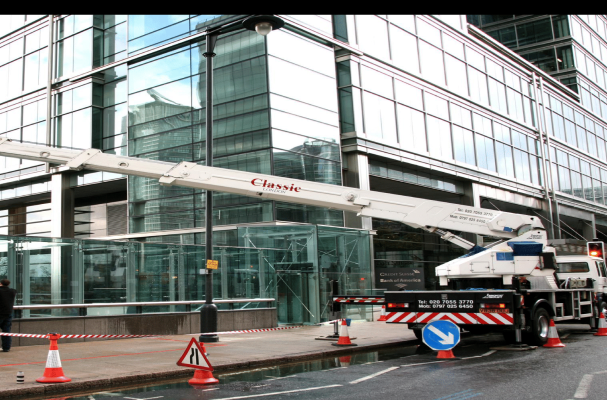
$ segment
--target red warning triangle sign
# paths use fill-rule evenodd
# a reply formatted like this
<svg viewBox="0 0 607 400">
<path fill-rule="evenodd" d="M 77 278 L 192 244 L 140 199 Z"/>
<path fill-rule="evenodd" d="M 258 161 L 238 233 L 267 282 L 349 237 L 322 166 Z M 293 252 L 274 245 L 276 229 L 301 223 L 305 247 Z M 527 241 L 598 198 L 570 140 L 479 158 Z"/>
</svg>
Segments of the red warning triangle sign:
<svg viewBox="0 0 607 400">
<path fill-rule="evenodd" d="M 178 361 L 176 365 L 187 367 L 194 368 L 206 371 L 212 371 L 214 370 L 206 356 L 201 346 L 196 339 L 197 338 L 192 338 L 184 353 Z"/>
</svg>

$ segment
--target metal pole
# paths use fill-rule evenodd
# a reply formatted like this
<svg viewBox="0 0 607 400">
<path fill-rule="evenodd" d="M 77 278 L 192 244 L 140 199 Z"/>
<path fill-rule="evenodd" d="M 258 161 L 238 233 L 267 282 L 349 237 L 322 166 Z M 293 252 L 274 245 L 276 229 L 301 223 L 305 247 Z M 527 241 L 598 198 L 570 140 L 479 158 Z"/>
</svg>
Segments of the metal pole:
<svg viewBox="0 0 607 400">
<path fill-rule="evenodd" d="M 213 65 L 214 49 L 217 38 L 217 35 L 208 35 L 206 39 L 206 52 L 203 54 L 206 59 L 206 74 L 205 78 L 206 86 L 206 166 L 213 166 Z M 218 313 L 217 307 L 213 302 L 213 269 L 207 269 L 205 291 L 205 303 L 201 309 L 200 318 L 201 335 L 199 337 L 199 342 L 215 342 L 219 341 L 219 337 L 213 333 L 218 331 L 217 315 Z M 205 244 L 206 260 L 213 260 L 213 191 L 207 190 L 205 196 L 206 207 L 205 212 Z"/>
</svg>

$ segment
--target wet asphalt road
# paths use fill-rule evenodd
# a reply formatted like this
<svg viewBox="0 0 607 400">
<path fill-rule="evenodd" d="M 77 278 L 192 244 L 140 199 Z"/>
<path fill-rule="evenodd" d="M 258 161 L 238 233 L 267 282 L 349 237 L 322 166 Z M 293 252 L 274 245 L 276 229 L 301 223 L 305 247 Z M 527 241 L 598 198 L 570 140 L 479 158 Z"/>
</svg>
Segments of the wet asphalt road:
<svg viewBox="0 0 607 400">
<path fill-rule="evenodd" d="M 182 381 L 141 388 L 63 397 L 71 400 L 136 399 L 202 399 L 209 400 L 282 398 L 313 399 L 422 399 L 437 400 L 490 399 L 607 399 L 607 337 L 597 337 L 583 331 L 558 329 L 562 340 L 568 347 L 560 349 L 539 348 L 532 351 L 497 351 L 490 348 L 504 345 L 501 335 L 465 336 L 453 351 L 458 360 L 440 360 L 436 358 L 437 353 L 422 346 L 415 345 L 337 358 L 317 360 L 250 371 L 215 374 L 221 383 L 196 389 Z"/>
</svg>

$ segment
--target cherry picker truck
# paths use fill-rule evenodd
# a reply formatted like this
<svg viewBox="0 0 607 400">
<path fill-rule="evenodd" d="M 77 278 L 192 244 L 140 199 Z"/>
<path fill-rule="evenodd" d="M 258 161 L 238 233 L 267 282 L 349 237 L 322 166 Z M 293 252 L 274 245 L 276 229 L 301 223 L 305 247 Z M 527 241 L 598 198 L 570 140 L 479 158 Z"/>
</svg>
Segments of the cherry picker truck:
<svg viewBox="0 0 607 400">
<path fill-rule="evenodd" d="M 603 244 L 599 242 L 589 243 L 590 255 L 558 256 L 554 247 L 549 246 L 545 229 L 537 217 L 378 192 L 269 175 L 204 166 L 191 162 L 172 163 L 103 153 L 99 149 L 75 150 L 19 143 L 0 137 L 0 155 L 57 164 L 55 172 L 86 169 L 119 173 L 158 179 L 161 185 L 176 185 L 353 212 L 360 216 L 396 221 L 437 234 L 443 239 L 469 250 L 467 254 L 435 268 L 441 288 L 430 291 L 386 291 L 383 302 L 386 306 L 387 323 L 404 323 L 419 337 L 425 324 L 438 319 L 448 319 L 467 331 L 502 331 L 506 339 L 513 342 L 540 345 L 548 341 L 549 321 L 587 324 L 595 328 L 600 311 L 607 316 L 607 274 L 603 253 Z M 450 230 L 492 237 L 500 239 L 484 248 L 453 234 Z"/>
</svg>

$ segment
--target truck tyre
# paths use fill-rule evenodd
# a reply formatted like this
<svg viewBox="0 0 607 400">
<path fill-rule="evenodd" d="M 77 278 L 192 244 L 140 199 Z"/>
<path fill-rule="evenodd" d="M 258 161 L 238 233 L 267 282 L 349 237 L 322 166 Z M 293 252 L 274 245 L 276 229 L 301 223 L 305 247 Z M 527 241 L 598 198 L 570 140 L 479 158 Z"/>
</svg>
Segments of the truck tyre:
<svg viewBox="0 0 607 400">
<path fill-rule="evenodd" d="M 531 345 L 541 346 L 548 342 L 548 337 L 550 321 L 549 313 L 543 308 L 537 308 L 532 318 L 531 325 L 532 330 L 528 335 L 528 340 Z"/>
</svg>

